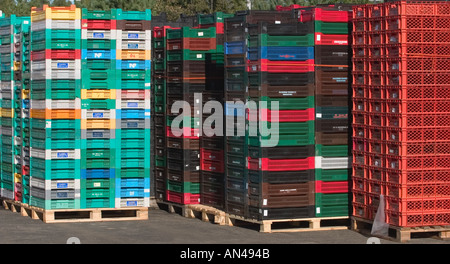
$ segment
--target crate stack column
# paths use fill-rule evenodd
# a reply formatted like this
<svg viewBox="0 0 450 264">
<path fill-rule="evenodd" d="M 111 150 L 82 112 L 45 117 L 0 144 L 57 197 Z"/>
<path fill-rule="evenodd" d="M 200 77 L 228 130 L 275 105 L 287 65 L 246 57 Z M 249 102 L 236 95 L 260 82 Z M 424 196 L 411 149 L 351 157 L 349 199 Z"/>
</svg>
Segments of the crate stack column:
<svg viewBox="0 0 450 264">
<path fill-rule="evenodd" d="M 1 112 L 2 120 L 2 124 L 1 143 L 2 141 L 1 165 L 0 196 L 6 198 L 13 200 L 21 201 L 21 180 L 22 176 L 21 167 L 22 162 L 21 153 L 22 138 L 21 131 L 21 122 L 20 95 L 22 87 L 22 51 L 20 35 L 21 24 L 25 21 L 29 21 L 29 17 L 18 17 L 11 15 L 10 17 L 0 19 L 0 33 L 1 43 L 0 47 L 1 65 L 1 77 L 2 107 Z"/>
<path fill-rule="evenodd" d="M 139 206 L 148 207 L 150 202 L 150 147 L 151 141 L 150 127 L 151 115 L 150 111 L 151 103 L 150 93 L 151 85 L 151 10 L 139 11 L 124 11 L 117 9 L 117 41 L 116 45 L 117 55 L 116 78 L 117 82 L 116 117 L 116 136 L 117 140 L 116 153 L 116 208 Z"/>
<path fill-rule="evenodd" d="M 201 179 L 201 204 L 212 206 L 219 209 L 224 209 L 224 194 L 225 189 L 224 164 L 224 122 L 220 123 L 219 120 L 205 122 L 210 117 L 215 118 L 203 110 L 202 119 L 203 129 L 207 127 L 221 134 L 217 135 L 207 135 L 204 130 L 200 139 Z M 202 100 L 203 109 L 208 102 L 218 102 L 222 107 L 224 104 L 224 84 L 223 80 L 224 72 L 224 22 L 225 18 L 235 16 L 232 14 L 228 14 L 221 12 L 210 14 L 198 15 L 199 28 L 215 28 L 216 32 L 216 53 L 206 54 L 206 85 Z M 214 128 L 221 128 L 220 131 Z"/>
<path fill-rule="evenodd" d="M 22 166 L 20 169 L 22 176 L 22 203 L 28 204 L 30 200 L 30 124 L 30 89 L 31 83 L 30 79 L 31 77 L 31 56 L 30 19 L 23 21 L 21 26 L 20 39 L 21 37 L 22 67 L 22 87 L 20 93 L 20 103 L 22 119 L 21 117 L 22 149 Z"/>
<path fill-rule="evenodd" d="M 80 209 L 80 151 L 81 145 L 80 134 L 81 107 L 80 103 L 81 53 L 81 10 L 73 5 L 69 7 L 50 7 L 45 5 L 41 8 L 32 7 L 31 14 L 31 94 L 30 115 L 31 119 L 30 160 L 30 205 L 46 209 Z"/>
<path fill-rule="evenodd" d="M 90 11 L 82 8 L 82 69 L 81 102 L 82 113 L 81 128 L 81 208 L 115 208 L 115 192 L 116 138 L 115 128 L 116 88 L 116 26 L 117 12 L 115 8 L 108 11 Z"/>
<path fill-rule="evenodd" d="M 166 47 L 167 51 L 166 61 L 167 73 L 167 113 L 166 117 L 167 163 L 167 191 L 166 195 L 168 201 L 183 204 L 200 204 L 200 173 L 201 169 L 200 154 L 200 128 L 202 124 L 201 113 L 202 94 L 206 87 L 206 57 L 216 52 L 216 35 L 215 28 L 200 29 L 184 26 L 179 29 L 167 29 Z M 187 103 L 186 112 L 182 109 L 172 105 L 177 101 L 183 101 Z M 182 119 L 178 127 L 182 135 L 172 130 L 172 122 Z M 209 170 L 220 170 L 220 166 L 210 166 Z M 195 97 L 196 92 L 199 96 Z"/>
<path fill-rule="evenodd" d="M 348 139 L 349 111 L 349 52 L 350 46 L 349 29 L 351 18 L 350 6 L 329 6 L 298 9 L 300 21 L 305 23 L 309 22 L 314 23 L 315 35 L 315 103 L 316 141 L 315 145 L 316 165 L 315 187 L 316 209 L 315 216 L 320 217 L 349 216 L 349 175 L 350 171 Z"/>
<path fill-rule="evenodd" d="M 294 22 L 287 23 L 261 23 L 249 25 L 248 29 L 249 35 L 248 59 L 247 71 L 251 82 L 257 77 L 261 85 L 268 82 L 267 90 L 260 89 L 259 94 L 249 96 L 249 100 L 258 103 L 256 111 L 249 107 L 249 138 L 248 157 L 249 181 L 249 212 L 251 217 L 260 219 L 300 218 L 313 216 L 314 196 L 314 98 L 312 86 L 314 79 L 314 65 L 313 26 L 311 22 L 303 23 Z M 285 86 L 290 85 L 303 86 L 299 93 L 292 94 L 288 97 L 282 95 L 291 88 Z M 275 80 L 279 81 L 288 80 L 278 86 L 268 80 Z M 251 135 L 251 129 L 257 130 L 259 134 Z M 278 122 L 278 131 L 273 130 Z M 297 78 L 295 82 L 289 83 L 293 78 Z M 274 104 L 278 104 L 278 110 L 274 108 Z"/>
</svg>

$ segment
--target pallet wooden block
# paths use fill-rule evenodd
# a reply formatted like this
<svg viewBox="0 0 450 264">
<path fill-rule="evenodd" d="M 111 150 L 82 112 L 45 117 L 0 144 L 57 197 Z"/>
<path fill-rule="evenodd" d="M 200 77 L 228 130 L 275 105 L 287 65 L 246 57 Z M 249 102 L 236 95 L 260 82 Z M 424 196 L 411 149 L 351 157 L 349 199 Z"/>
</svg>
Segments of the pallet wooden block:
<svg viewBox="0 0 450 264">
<path fill-rule="evenodd" d="M 192 218 L 197 218 L 196 213 L 199 213 L 202 221 L 209 222 L 212 220 L 216 224 L 223 225 L 227 224 L 225 222 L 225 212 L 213 207 L 199 204 L 195 204 L 197 205 L 188 205 L 187 208 L 187 217 Z M 212 215 L 213 219 L 210 218 Z"/>
<path fill-rule="evenodd" d="M 416 233 L 429 233 L 430 237 L 436 236 L 442 239 L 446 239 L 450 238 L 450 226 L 435 226 L 413 227 L 405 227 L 389 226 L 390 231 L 395 231 L 389 233 L 395 233 L 395 235 L 383 236 L 378 236 L 384 239 L 403 243 L 411 240 L 411 234 Z M 357 217 L 351 217 L 351 229 L 362 234 L 368 235 L 372 236 L 371 229 L 373 224 L 372 220 L 365 219 Z"/>
<path fill-rule="evenodd" d="M 325 217 L 311 218 L 289 219 L 263 220 L 248 219 L 241 216 L 233 215 L 227 215 L 226 223 L 231 226 L 236 225 L 236 220 L 242 221 L 248 223 L 258 224 L 260 227 L 260 232 L 266 233 L 285 232 L 302 232 L 319 231 L 342 230 L 346 230 L 350 228 L 340 223 L 335 225 L 327 226 L 322 226 L 322 221 L 327 220 L 344 220 L 350 218 L 346 216 L 342 217 Z M 272 223 L 291 223 L 292 228 L 272 229 Z M 308 223 L 308 227 L 296 228 L 300 223 L 304 223 Z"/>
<path fill-rule="evenodd" d="M 17 208 L 20 208 L 20 212 L 22 216 L 27 216 L 33 219 L 39 219 L 46 223 L 57 223 L 80 222 L 116 221 L 141 220 L 148 220 L 148 207 L 114 208 L 102 208 L 80 209 L 62 209 L 48 210 L 15 201 L 7 200 L 3 200 L 2 204 L 5 209 L 15 212 L 19 212 Z"/>
</svg>

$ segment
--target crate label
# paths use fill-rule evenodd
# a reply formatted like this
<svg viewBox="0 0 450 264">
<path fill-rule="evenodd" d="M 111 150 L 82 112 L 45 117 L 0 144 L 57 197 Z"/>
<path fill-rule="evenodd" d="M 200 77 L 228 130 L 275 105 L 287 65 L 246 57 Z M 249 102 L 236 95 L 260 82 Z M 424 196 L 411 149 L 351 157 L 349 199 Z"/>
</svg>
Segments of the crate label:
<svg viewBox="0 0 450 264">
<path fill-rule="evenodd" d="M 99 182 L 94 182 L 93 187 L 101 187 L 101 183 Z"/>
<path fill-rule="evenodd" d="M 138 107 L 138 103 L 136 102 L 128 102 L 127 105 L 127 107 Z"/>
<path fill-rule="evenodd" d="M 57 192 L 57 197 L 60 198 L 67 198 L 68 197 L 68 193 L 66 192 Z"/>
<path fill-rule="evenodd" d="M 128 66 L 126 66 L 130 69 L 135 69 L 137 67 L 137 63 L 128 63 Z"/>
<path fill-rule="evenodd" d="M 322 118 L 322 113 L 316 113 L 316 118 Z"/>
<path fill-rule="evenodd" d="M 198 32 L 198 36 L 203 36 L 205 34 L 202 32 Z"/>
<path fill-rule="evenodd" d="M 138 49 L 139 45 L 140 44 L 133 43 L 129 43 L 128 45 L 128 49 Z"/>
<path fill-rule="evenodd" d="M 145 111 L 144 116 L 150 116 L 150 112 L 146 112 Z"/>
<path fill-rule="evenodd" d="M 103 138 L 103 132 L 93 132 L 92 135 L 92 137 L 97 138 Z"/>
<path fill-rule="evenodd" d="M 263 214 L 264 216 L 268 216 L 268 214 L 267 210 L 263 210 Z"/>
<path fill-rule="evenodd" d="M 320 207 L 317 207 L 316 209 L 316 213 L 319 214 L 320 214 Z"/>
<path fill-rule="evenodd" d="M 139 38 L 139 34 L 137 33 L 128 33 L 128 38 L 133 39 L 138 39 Z"/>
<path fill-rule="evenodd" d="M 316 41 L 320 41 L 321 39 L 321 35 L 317 35 L 316 39 L 318 40 Z"/>
<path fill-rule="evenodd" d="M 127 206 L 137 206 L 137 201 L 128 201 L 126 202 Z"/>
<path fill-rule="evenodd" d="M 94 58 L 103 58 L 104 57 L 104 53 L 94 53 Z"/>
<path fill-rule="evenodd" d="M 275 24 L 281 24 L 281 21 L 275 21 Z"/>
<path fill-rule="evenodd" d="M 59 152 L 58 154 L 57 152 L 57 157 L 60 158 L 67 158 L 68 157 L 68 153 L 66 152 Z"/>
<path fill-rule="evenodd" d="M 145 87 L 150 87 L 152 85 L 149 83 L 145 83 Z"/>
<path fill-rule="evenodd" d="M 196 57 L 198 58 L 202 58 L 202 54 L 197 54 Z"/>
<path fill-rule="evenodd" d="M 68 68 L 69 64 L 68 66 L 68 63 L 57 63 L 57 68 Z"/>
<path fill-rule="evenodd" d="M 57 183 L 57 188 L 68 188 L 68 183 Z"/>
<path fill-rule="evenodd" d="M 94 112 L 93 114 L 93 118 L 103 118 L 103 113 Z"/>
<path fill-rule="evenodd" d="M 127 128 L 137 128 L 138 126 L 138 122 L 127 122 Z"/>
<path fill-rule="evenodd" d="M 263 205 L 266 206 L 267 204 L 267 199 L 263 199 Z"/>
<path fill-rule="evenodd" d="M 104 38 L 104 33 L 93 33 L 93 38 Z"/>
</svg>

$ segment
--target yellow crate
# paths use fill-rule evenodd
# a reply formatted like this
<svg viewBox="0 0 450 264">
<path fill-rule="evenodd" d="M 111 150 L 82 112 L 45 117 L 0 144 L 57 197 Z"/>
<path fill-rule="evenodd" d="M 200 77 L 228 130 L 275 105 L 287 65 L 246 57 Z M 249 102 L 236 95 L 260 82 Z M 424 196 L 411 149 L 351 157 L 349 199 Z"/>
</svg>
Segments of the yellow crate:
<svg viewBox="0 0 450 264">
<path fill-rule="evenodd" d="M 22 175 L 18 173 L 15 173 L 14 176 L 14 182 L 17 183 L 22 183 Z"/>
<path fill-rule="evenodd" d="M 114 119 L 81 119 L 81 129 L 115 129 L 116 127 L 116 120 Z"/>
<path fill-rule="evenodd" d="M 30 114 L 30 118 L 45 119 L 80 119 L 81 117 L 81 109 L 56 109 L 58 110 L 50 109 L 31 109 Z"/>
<path fill-rule="evenodd" d="M 117 51 L 116 49 L 116 56 L 117 60 L 150 60 L 151 58 L 151 54 L 150 50 L 122 50 L 118 49 Z"/>
<path fill-rule="evenodd" d="M 14 62 L 14 65 L 13 70 L 16 71 L 20 71 L 21 69 L 21 62 Z"/>
<path fill-rule="evenodd" d="M 26 89 L 22 90 L 22 99 L 30 99 L 30 91 L 31 90 Z"/>
<path fill-rule="evenodd" d="M 76 5 L 72 5 L 69 7 L 50 7 L 44 4 L 42 8 L 32 7 L 31 12 L 31 22 L 33 22 L 40 21 L 45 19 L 62 20 L 75 20 L 80 19 L 81 21 L 81 12 L 80 8 L 76 8 Z"/>
<path fill-rule="evenodd" d="M 1 117 L 13 118 L 14 116 L 14 109 L 6 108 L 2 108 L 1 111 Z"/>
<path fill-rule="evenodd" d="M 81 92 L 81 99 L 116 99 L 116 90 L 112 89 L 82 89 Z"/>
</svg>

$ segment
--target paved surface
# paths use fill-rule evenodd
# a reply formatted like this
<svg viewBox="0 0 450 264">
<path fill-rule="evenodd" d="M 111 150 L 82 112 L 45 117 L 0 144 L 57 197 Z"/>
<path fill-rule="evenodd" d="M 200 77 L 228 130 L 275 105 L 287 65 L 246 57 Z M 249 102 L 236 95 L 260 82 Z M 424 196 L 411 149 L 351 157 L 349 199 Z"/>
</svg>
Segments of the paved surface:
<svg viewBox="0 0 450 264">
<path fill-rule="evenodd" d="M 46 224 L 39 220 L 34 220 L 28 217 L 15 213 L 0 206 L 0 244 L 66 244 L 68 237 L 78 237 L 82 244 L 216 244 L 366 244 L 368 237 L 351 230 L 320 231 L 291 233 L 260 233 L 257 226 L 233 227 L 204 222 L 199 219 L 189 219 L 177 214 L 172 214 L 164 210 L 156 209 L 149 209 L 149 219 L 144 221 L 99 222 L 87 223 L 68 223 Z M 450 244 L 450 242 L 432 238 L 413 238 L 408 244 Z M 381 244 L 389 244 L 394 242 L 382 239 Z"/>
</svg>

